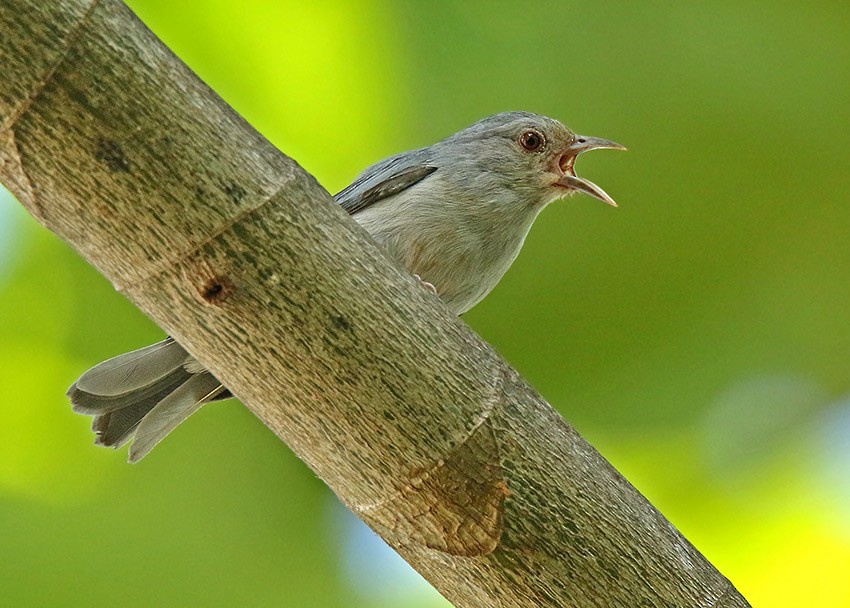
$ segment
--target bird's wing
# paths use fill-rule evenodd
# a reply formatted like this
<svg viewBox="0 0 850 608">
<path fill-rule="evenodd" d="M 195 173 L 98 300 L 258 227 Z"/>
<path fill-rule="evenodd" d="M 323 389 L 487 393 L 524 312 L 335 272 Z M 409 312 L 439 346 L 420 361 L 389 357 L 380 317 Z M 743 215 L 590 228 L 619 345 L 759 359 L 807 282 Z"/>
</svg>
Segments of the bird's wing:
<svg viewBox="0 0 850 608">
<path fill-rule="evenodd" d="M 427 148 L 391 157 L 367 169 L 350 185 L 335 196 L 339 204 L 350 214 L 354 214 L 381 200 L 398 193 L 416 184 L 436 171 L 437 167 L 427 162 Z"/>
</svg>

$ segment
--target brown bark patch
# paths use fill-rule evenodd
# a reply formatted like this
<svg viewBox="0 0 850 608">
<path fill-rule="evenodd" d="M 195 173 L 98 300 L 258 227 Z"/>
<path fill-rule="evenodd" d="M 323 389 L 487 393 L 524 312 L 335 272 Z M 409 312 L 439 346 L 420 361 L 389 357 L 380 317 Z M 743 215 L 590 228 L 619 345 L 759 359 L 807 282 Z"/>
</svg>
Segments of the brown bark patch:
<svg viewBox="0 0 850 608">
<path fill-rule="evenodd" d="M 499 546 L 504 526 L 504 502 L 511 493 L 504 478 L 496 438 L 488 417 L 453 452 L 430 468 L 411 471 L 407 482 L 394 497 L 370 508 L 360 509 L 374 525 L 388 528 L 387 536 L 401 544 L 421 544 L 438 551 L 457 556 L 482 556 L 492 552 Z"/>
</svg>

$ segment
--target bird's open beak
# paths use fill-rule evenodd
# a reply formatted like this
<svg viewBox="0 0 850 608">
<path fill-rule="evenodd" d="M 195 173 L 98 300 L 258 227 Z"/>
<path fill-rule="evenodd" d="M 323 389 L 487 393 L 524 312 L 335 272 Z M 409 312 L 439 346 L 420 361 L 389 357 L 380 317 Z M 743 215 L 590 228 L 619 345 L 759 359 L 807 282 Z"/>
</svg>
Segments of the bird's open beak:
<svg viewBox="0 0 850 608">
<path fill-rule="evenodd" d="M 570 189 L 583 192 L 612 206 L 617 207 L 617 202 L 601 188 L 589 180 L 579 177 L 575 174 L 574 165 L 577 156 L 585 151 L 597 149 L 606 149 L 627 150 L 624 146 L 606 139 L 577 135 L 571 144 L 561 156 L 558 163 L 563 175 L 556 185 Z"/>
</svg>

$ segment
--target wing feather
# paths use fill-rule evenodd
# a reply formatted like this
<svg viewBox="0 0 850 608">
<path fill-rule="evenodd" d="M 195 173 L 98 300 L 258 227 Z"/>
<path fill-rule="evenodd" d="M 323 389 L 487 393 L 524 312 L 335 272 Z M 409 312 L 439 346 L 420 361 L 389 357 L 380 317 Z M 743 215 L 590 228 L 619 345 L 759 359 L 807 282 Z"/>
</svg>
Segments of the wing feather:
<svg viewBox="0 0 850 608">
<path fill-rule="evenodd" d="M 367 169 L 349 186 L 335 196 L 339 204 L 350 214 L 355 214 L 379 201 L 399 193 L 413 186 L 437 171 L 437 167 L 428 162 L 428 149 L 422 149 L 391 157 Z"/>
</svg>

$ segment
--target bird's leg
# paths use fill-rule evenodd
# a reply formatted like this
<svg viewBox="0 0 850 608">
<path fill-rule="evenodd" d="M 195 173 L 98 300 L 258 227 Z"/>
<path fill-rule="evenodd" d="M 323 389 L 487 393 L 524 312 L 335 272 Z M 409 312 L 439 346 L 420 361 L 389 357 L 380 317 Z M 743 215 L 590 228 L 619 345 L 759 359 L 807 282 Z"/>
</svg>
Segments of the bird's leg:
<svg viewBox="0 0 850 608">
<path fill-rule="evenodd" d="M 435 295 L 438 295 L 437 289 L 433 284 L 422 279 L 420 275 L 414 274 L 413 276 L 417 279 L 421 286 Z"/>
</svg>

